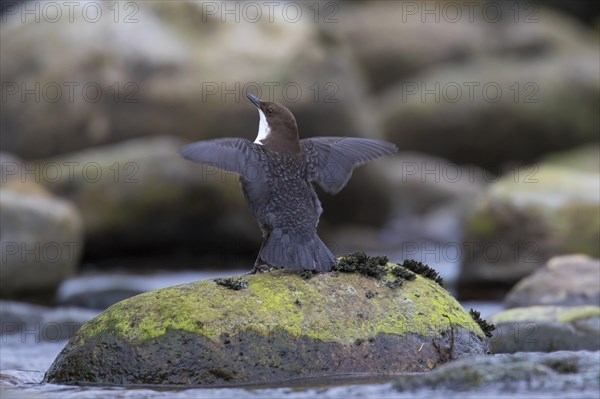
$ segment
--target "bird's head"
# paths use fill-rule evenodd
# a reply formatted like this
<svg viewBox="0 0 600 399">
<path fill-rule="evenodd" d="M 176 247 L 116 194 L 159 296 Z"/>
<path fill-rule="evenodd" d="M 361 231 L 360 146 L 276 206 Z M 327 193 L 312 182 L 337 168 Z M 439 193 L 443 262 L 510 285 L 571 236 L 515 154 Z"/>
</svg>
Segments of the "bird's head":
<svg viewBox="0 0 600 399">
<path fill-rule="evenodd" d="M 248 93 L 247 97 L 258 109 L 260 119 L 259 124 L 258 134 L 255 141 L 256 144 L 264 145 L 267 149 L 278 152 L 295 153 L 300 151 L 299 142 L 298 130 L 295 118 L 289 109 L 282 105 L 276 102 L 261 101 L 258 97 Z"/>
</svg>

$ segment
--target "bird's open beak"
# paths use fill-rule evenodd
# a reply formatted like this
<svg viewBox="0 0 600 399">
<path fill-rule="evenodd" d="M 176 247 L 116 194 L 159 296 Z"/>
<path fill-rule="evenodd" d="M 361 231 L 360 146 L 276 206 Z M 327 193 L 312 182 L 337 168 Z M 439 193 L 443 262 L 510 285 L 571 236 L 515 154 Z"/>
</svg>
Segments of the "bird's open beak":
<svg viewBox="0 0 600 399">
<path fill-rule="evenodd" d="M 250 93 L 247 93 L 246 95 L 249 100 L 257 107 L 260 108 L 262 104 L 261 100 L 257 97 Z"/>
</svg>

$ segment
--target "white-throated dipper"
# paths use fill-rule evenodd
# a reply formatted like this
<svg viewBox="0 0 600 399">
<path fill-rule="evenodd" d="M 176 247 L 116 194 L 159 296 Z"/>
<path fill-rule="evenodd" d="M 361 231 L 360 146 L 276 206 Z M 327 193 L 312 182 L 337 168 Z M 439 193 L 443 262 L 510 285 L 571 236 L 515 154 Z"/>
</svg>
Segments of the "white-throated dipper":
<svg viewBox="0 0 600 399">
<path fill-rule="evenodd" d="M 354 168 L 382 156 L 395 154 L 398 150 L 394 144 L 379 140 L 344 137 L 318 137 L 299 140 L 297 124 L 293 114 L 281 104 L 263 101 L 251 94 L 247 94 L 248 99 L 258 108 L 260 118 L 258 134 L 254 142 L 240 138 L 226 138 L 196 142 L 182 147 L 181 154 L 184 158 L 195 162 L 209 164 L 223 170 L 239 174 L 243 192 L 251 210 L 262 231 L 263 239 L 252 273 L 275 267 L 281 267 L 303 270 L 330 271 L 337 260 L 317 235 L 317 225 L 323 208 L 311 183 L 316 183 L 327 192 L 334 194 L 340 191 L 350 178 Z"/>
</svg>

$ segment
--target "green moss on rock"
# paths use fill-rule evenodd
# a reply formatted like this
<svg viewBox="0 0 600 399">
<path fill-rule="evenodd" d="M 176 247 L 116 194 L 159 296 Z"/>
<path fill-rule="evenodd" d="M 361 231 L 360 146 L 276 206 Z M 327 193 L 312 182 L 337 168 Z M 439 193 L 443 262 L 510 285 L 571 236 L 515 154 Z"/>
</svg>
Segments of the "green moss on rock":
<svg viewBox="0 0 600 399">
<path fill-rule="evenodd" d="M 488 338 L 492 337 L 495 328 L 494 324 L 490 323 L 489 323 L 485 320 L 481 318 L 480 312 L 473 309 L 472 308 L 469 312 L 472 318 L 478 323 L 482 330 Z"/>
<path fill-rule="evenodd" d="M 451 295 L 429 279 L 419 276 L 397 289 L 389 289 L 383 281 L 353 273 L 323 273 L 306 280 L 293 271 L 279 270 L 273 272 L 247 276 L 248 288 L 235 291 L 209 280 L 186 284 L 145 293 L 117 303 L 83 326 L 59 356 L 47 374 L 47 381 L 63 383 L 99 382 L 126 383 L 209 384 L 266 381 L 343 372 L 370 372 L 419 371 L 428 370 L 447 360 L 449 350 L 453 358 L 485 353 L 488 345 L 484 333 L 479 326 Z M 109 361 L 99 362 L 99 358 L 112 359 L 123 367 L 115 369 Z M 385 265 L 387 276 L 392 277 L 392 264 Z M 159 365 L 166 362 L 171 366 L 167 374 Z M 183 364 L 185 369 L 173 368 L 173 364 Z M 357 350 L 356 341 L 365 342 Z M 209 368 L 220 372 L 209 373 Z"/>
<path fill-rule="evenodd" d="M 444 283 L 443 278 L 439 275 L 437 271 L 430 267 L 420 262 L 413 260 L 405 260 L 402 265 L 402 267 L 409 270 L 414 273 L 418 274 L 433 281 L 442 287 L 444 287 Z"/>
</svg>

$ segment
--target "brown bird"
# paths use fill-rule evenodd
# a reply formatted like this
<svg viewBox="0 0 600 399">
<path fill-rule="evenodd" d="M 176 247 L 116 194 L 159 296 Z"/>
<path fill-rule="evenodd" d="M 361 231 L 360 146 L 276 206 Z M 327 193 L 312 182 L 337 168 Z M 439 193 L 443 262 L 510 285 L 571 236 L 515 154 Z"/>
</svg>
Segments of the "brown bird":
<svg viewBox="0 0 600 399">
<path fill-rule="evenodd" d="M 260 118 L 258 134 L 254 142 L 240 138 L 226 138 L 196 142 L 183 147 L 180 153 L 183 157 L 194 162 L 210 164 L 222 170 L 239 173 L 243 192 L 250 209 L 262 231 L 263 239 L 252 273 L 277 267 L 324 272 L 330 271 L 337 260 L 317 235 L 317 225 L 323 208 L 311 183 L 316 183 L 327 192 L 334 194 L 340 191 L 350 178 L 354 168 L 382 156 L 395 154 L 398 150 L 394 144 L 379 140 L 344 137 L 317 137 L 300 140 L 296 121 L 292 113 L 284 106 L 275 102 L 263 102 L 250 93 L 246 95 L 258 109 Z"/>
</svg>

